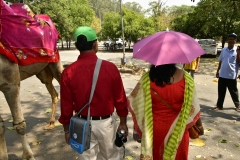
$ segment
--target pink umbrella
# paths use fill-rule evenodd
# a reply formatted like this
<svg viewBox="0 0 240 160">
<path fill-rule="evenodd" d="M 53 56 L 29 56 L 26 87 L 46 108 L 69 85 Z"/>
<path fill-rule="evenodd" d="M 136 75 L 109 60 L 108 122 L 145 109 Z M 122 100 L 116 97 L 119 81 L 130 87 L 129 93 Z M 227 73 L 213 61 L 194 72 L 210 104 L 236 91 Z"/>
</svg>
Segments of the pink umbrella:
<svg viewBox="0 0 240 160">
<path fill-rule="evenodd" d="M 185 34 L 180 32 L 170 31 L 162 31 L 149 36 L 143 39 L 137 43 L 133 46 L 133 58 L 136 58 L 147 61 L 152 64 L 157 65 L 167 64 L 182 63 L 189 63 L 197 57 L 206 53 L 204 51 L 201 47 L 193 38 Z"/>
</svg>

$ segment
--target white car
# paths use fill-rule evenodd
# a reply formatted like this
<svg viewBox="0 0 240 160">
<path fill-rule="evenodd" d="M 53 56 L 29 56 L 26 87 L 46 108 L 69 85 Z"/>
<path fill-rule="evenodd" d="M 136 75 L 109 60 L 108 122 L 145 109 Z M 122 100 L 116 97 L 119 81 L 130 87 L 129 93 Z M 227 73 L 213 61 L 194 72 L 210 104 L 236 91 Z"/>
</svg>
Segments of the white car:
<svg viewBox="0 0 240 160">
<path fill-rule="evenodd" d="M 121 45 L 123 45 L 123 40 L 120 38 L 116 38 L 115 40 L 116 44 Z"/>
<path fill-rule="evenodd" d="M 104 43 L 104 46 L 108 48 L 109 47 L 111 49 L 115 49 L 120 48 L 118 49 L 122 48 L 123 44 L 123 40 L 120 38 L 116 38 L 110 39 L 111 38 L 107 39 Z M 126 42 L 125 45 L 126 47 Z"/>
<path fill-rule="evenodd" d="M 108 39 L 104 42 L 104 46 L 107 47 L 109 47 L 112 41 L 110 38 Z"/>
<path fill-rule="evenodd" d="M 205 52 L 206 55 L 211 55 L 216 56 L 217 54 L 217 47 L 218 49 L 217 45 L 218 45 L 215 40 L 211 39 L 198 39 L 195 41 L 198 41 L 199 45 L 202 47 Z"/>
<path fill-rule="evenodd" d="M 123 46 L 123 40 L 120 38 L 114 38 L 111 44 L 111 45 L 115 45 L 113 46 L 120 48 Z"/>
<path fill-rule="evenodd" d="M 114 38 L 111 43 L 110 46 L 111 47 L 113 47 L 115 49 L 119 48 L 119 49 L 123 47 L 123 40 L 120 38 Z M 125 45 L 126 47 L 126 42 Z"/>
<path fill-rule="evenodd" d="M 107 39 L 104 43 L 104 44 L 106 47 L 111 45 L 115 45 L 119 47 L 122 47 L 123 43 L 123 40 L 120 38 L 116 38 L 110 39 L 111 38 Z"/>
</svg>

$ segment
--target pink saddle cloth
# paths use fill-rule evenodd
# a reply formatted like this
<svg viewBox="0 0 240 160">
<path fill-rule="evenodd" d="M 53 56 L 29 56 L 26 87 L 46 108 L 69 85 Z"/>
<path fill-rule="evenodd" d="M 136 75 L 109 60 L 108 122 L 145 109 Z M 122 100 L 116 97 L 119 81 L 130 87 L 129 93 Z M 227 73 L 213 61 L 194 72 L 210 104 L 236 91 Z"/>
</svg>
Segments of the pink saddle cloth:
<svg viewBox="0 0 240 160">
<path fill-rule="evenodd" d="M 6 4 L 3 0 L 0 0 L 0 54 L 3 54 L 8 57 L 8 59 L 19 65 L 27 65 L 39 62 L 58 62 L 59 58 L 59 53 L 56 47 L 57 42 L 59 35 L 54 25 L 49 16 L 45 15 L 35 15 L 28 6 L 22 3 L 14 3 L 10 6 Z"/>
</svg>

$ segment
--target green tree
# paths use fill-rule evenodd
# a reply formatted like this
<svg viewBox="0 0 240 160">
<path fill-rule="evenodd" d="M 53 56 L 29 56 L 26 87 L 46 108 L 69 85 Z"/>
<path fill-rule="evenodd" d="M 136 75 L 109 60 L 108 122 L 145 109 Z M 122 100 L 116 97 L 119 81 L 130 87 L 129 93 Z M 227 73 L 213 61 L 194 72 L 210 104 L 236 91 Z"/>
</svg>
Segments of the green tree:
<svg viewBox="0 0 240 160">
<path fill-rule="evenodd" d="M 199 2 L 197 7 L 195 9 L 194 13 L 190 15 L 189 20 L 186 25 L 190 24 L 189 22 L 193 22 L 191 24 L 196 25 L 197 29 L 196 28 L 194 35 L 195 33 L 197 37 L 212 38 L 217 38 L 222 37 L 222 47 L 223 47 L 226 40 L 228 34 L 239 30 L 240 14 L 239 10 L 240 8 L 240 2 L 236 0 L 206 0 Z M 200 20 L 201 27 L 198 23 L 200 22 L 195 20 Z M 237 34 L 240 34 L 238 31 Z M 196 30 L 198 30 L 197 34 Z"/>
<path fill-rule="evenodd" d="M 160 20 L 161 16 L 164 16 L 162 15 L 167 13 L 166 12 L 164 5 L 165 7 L 166 2 L 164 2 L 160 0 L 157 1 L 159 2 L 154 1 L 150 1 L 149 4 L 150 8 L 148 10 L 147 8 L 147 13 L 150 14 L 150 18 L 151 16 L 155 24 L 155 31 L 157 32 L 163 29 L 161 28 L 160 27 Z"/>
<path fill-rule="evenodd" d="M 95 15 L 91 24 L 91 27 L 94 28 L 97 34 L 100 35 L 101 29 L 101 20 L 96 16 Z"/>
<path fill-rule="evenodd" d="M 148 36 L 154 33 L 155 33 L 155 25 L 153 20 L 151 19 L 153 18 L 145 18 L 141 20 L 140 21 L 140 25 L 138 33 L 138 36 L 139 34 L 138 38 L 143 38 Z"/>
<path fill-rule="evenodd" d="M 89 5 L 88 0 L 72 0 L 68 2 L 68 8 L 70 12 L 68 13 L 68 17 L 70 18 L 72 23 L 70 24 L 70 28 L 67 32 L 66 39 L 70 44 L 72 37 L 72 36 L 76 28 L 80 26 L 90 26 L 92 23 L 95 15 L 93 10 L 92 9 Z M 82 5 L 79 5 L 80 4 Z"/>
<path fill-rule="evenodd" d="M 124 8 L 123 10 L 124 16 L 124 23 L 125 29 L 124 34 L 126 38 L 127 39 L 131 39 L 131 41 L 135 42 L 139 39 L 137 38 L 142 38 L 153 33 L 154 33 L 154 24 L 152 20 L 152 19 L 144 17 L 144 15 L 138 13 L 128 9 Z"/>
<path fill-rule="evenodd" d="M 123 4 L 123 8 L 125 8 L 134 12 L 138 14 L 144 14 L 144 11 L 142 7 L 139 3 L 133 2 L 127 2 Z"/>
<path fill-rule="evenodd" d="M 124 8 L 123 10 L 124 20 L 124 31 L 125 39 L 131 39 L 132 42 L 137 42 L 138 38 L 142 38 L 155 32 L 154 28 L 155 26 L 153 21 L 152 18 L 148 18 L 143 15 L 139 14 L 136 12 Z M 102 33 L 104 38 L 114 38 L 121 37 L 122 33 L 121 32 L 121 17 L 119 13 L 114 12 L 110 12 L 105 15 L 104 20 L 102 27 Z"/>
<path fill-rule="evenodd" d="M 222 38 L 222 47 L 223 47 L 226 40 L 228 34 L 234 32 L 238 34 L 240 34 L 239 23 L 240 25 L 240 11 L 239 13 L 240 6 L 240 2 L 236 0 L 201 0 L 195 8 L 194 6 L 194 11 L 190 13 L 181 16 L 174 19 L 172 22 L 175 29 L 183 32 L 188 34 L 193 37 L 200 38 L 211 38 L 218 39 Z"/>
<path fill-rule="evenodd" d="M 182 15 L 189 14 L 187 13 L 192 13 L 194 10 L 194 6 L 189 6 L 185 5 L 177 6 L 173 5 L 175 6 L 167 7 L 167 10 L 168 14 L 173 16 L 174 17 L 178 17 Z"/>
<path fill-rule="evenodd" d="M 102 34 L 103 38 L 112 38 L 121 37 L 121 21 L 120 21 L 121 19 L 120 14 L 115 12 L 110 12 L 106 14 L 104 18 L 104 21 L 102 25 Z"/>
<path fill-rule="evenodd" d="M 99 19 L 101 15 L 102 18 L 104 18 L 105 14 L 109 13 L 110 12 L 120 12 L 120 4 L 119 0 L 89 0 L 89 3 L 90 5 L 98 16 Z"/>
<path fill-rule="evenodd" d="M 176 31 L 180 31 L 186 33 L 188 29 L 188 27 L 192 28 L 192 25 L 188 26 L 187 24 L 186 26 L 186 23 L 189 17 L 189 13 L 190 14 L 194 12 L 194 8 L 196 7 L 192 6 L 189 6 L 183 5 L 181 6 L 173 6 L 168 8 L 167 11 L 168 9 L 168 14 L 171 20 L 170 23 L 171 29 L 175 30 Z"/>
</svg>

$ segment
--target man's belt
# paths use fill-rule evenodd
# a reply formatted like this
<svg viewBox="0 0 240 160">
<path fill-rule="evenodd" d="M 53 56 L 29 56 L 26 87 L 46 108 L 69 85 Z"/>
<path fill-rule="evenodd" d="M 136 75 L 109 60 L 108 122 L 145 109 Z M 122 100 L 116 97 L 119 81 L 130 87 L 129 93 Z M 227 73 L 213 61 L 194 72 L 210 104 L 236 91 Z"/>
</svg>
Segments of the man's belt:
<svg viewBox="0 0 240 160">
<path fill-rule="evenodd" d="M 106 119 L 112 116 L 112 114 L 108 114 L 110 115 L 102 116 L 92 116 L 91 115 L 90 120 L 101 120 Z M 81 118 L 86 119 L 87 119 L 87 116 L 82 116 L 80 115 Z"/>
</svg>

